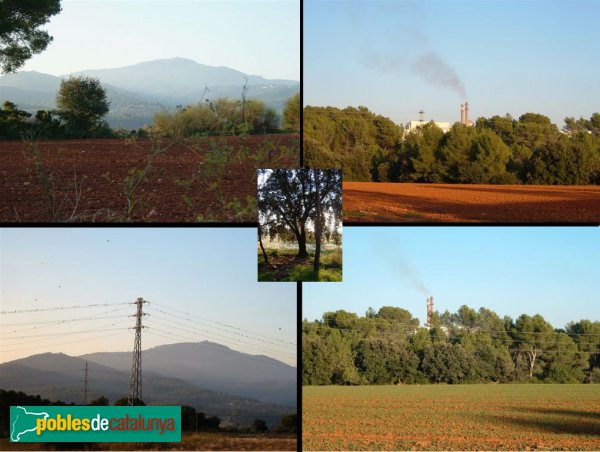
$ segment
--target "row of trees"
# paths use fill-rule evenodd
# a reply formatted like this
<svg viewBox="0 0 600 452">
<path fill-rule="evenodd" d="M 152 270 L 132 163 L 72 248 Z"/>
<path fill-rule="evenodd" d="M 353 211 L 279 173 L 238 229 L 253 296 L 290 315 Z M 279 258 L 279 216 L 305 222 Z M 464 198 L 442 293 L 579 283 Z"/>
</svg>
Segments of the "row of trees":
<svg viewBox="0 0 600 452">
<path fill-rule="evenodd" d="M 569 323 L 565 329 L 556 329 L 540 315 L 522 315 L 515 320 L 507 316 L 501 318 L 493 311 L 483 308 L 478 311 L 463 305 L 456 313 L 435 314 L 430 328 L 420 328 L 418 319 L 413 319 L 409 311 L 396 307 L 382 307 L 379 311 L 369 310 L 364 317 L 343 310 L 325 313 L 321 321 L 303 322 L 302 355 L 302 381 L 304 385 L 327 385 L 441 383 L 532 382 L 567 383 L 600 383 L 600 322 L 585 320 Z"/>
<path fill-rule="evenodd" d="M 308 166 L 323 168 L 333 167 L 342 168 L 346 180 L 363 181 L 523 184 L 600 184 L 600 114 L 595 112 L 589 120 L 567 118 L 562 132 L 547 116 L 527 112 L 516 120 L 509 115 L 478 119 L 472 128 L 459 123 L 454 124 L 449 132 L 445 133 L 432 122 L 406 133 L 403 128 L 383 116 L 374 114 L 364 107 L 339 109 L 332 107 L 305 107 L 304 112 L 304 157 Z"/>
<path fill-rule="evenodd" d="M 0 111 L 0 139 L 20 139 L 24 137 L 52 139 L 57 138 L 104 138 L 121 137 L 132 134 L 145 137 L 150 134 L 160 137 L 178 138 L 225 133 L 241 134 L 272 133 L 280 130 L 280 118 L 274 110 L 267 108 L 263 102 L 255 99 L 243 101 L 224 98 L 178 109 L 175 113 L 164 112 L 155 114 L 153 126 L 136 131 L 112 130 L 104 119 L 110 107 L 105 91 L 98 79 L 81 76 L 62 81 L 56 98 L 57 110 L 39 110 L 35 115 L 19 109 L 14 103 L 6 101 Z M 300 115 L 299 93 L 288 99 L 283 115 L 283 126 L 286 131 L 299 131 Z"/>
<path fill-rule="evenodd" d="M 257 99 L 242 100 L 222 98 L 212 101 L 208 100 L 184 108 L 180 108 L 174 113 L 165 112 L 157 113 L 154 117 L 154 122 L 151 128 L 151 133 L 165 137 L 187 137 L 226 133 L 237 134 L 246 133 L 253 134 L 278 132 L 281 126 L 288 131 L 299 131 L 300 101 L 299 92 L 287 100 L 283 116 L 283 122 L 275 110 L 269 108 L 261 101 Z"/>
</svg>

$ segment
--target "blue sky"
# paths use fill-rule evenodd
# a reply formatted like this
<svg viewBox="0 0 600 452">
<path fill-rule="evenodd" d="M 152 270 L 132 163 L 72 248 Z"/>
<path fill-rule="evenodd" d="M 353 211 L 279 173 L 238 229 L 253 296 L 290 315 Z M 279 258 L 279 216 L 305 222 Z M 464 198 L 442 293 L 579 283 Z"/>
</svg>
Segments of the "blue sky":
<svg viewBox="0 0 600 452">
<path fill-rule="evenodd" d="M 143 350 L 164 343 L 210 340 L 250 354 L 264 354 L 295 366 L 296 344 L 296 283 L 257 283 L 256 248 L 256 228 L 214 228 L 11 228 L 0 230 L 0 302 L 2 311 L 110 303 L 132 302 L 141 297 L 150 301 L 144 323 L 150 327 L 142 335 Z M 0 362 L 49 351 L 75 355 L 100 351 L 130 351 L 133 345 L 133 334 L 127 328 L 134 325 L 132 305 L 8 315 L 0 315 Z M 93 320 L 78 320 L 59 325 L 31 323 L 80 318 L 94 316 Z M 100 330 L 117 328 L 121 330 L 74 333 L 91 327 Z M 263 336 L 251 335 L 255 340 L 248 340 L 243 329 Z M 184 312 L 200 317 L 190 322 Z M 171 312 L 180 318 L 164 314 L 159 310 Z M 205 330 L 211 337 L 197 330 Z"/>
<path fill-rule="evenodd" d="M 53 17 L 45 28 L 55 38 L 49 47 L 26 63 L 23 69 L 58 75 L 89 69 L 118 67 L 155 59 L 179 57 L 187 58 L 212 66 L 226 66 L 250 74 L 273 78 L 300 80 L 300 8 L 298 0 L 242 1 L 223 0 L 219 1 L 145 0 L 62 0 L 62 13 Z"/>
<path fill-rule="evenodd" d="M 581 319 L 600 320 L 600 281 L 598 269 L 598 257 L 600 253 L 600 228 L 548 227 L 345 227 L 344 232 L 344 278 L 341 284 L 305 284 L 303 290 L 303 317 L 312 320 L 321 318 L 324 312 L 342 309 L 364 315 L 368 307 L 397 306 L 408 310 L 423 323 L 426 316 L 426 298 L 430 295 L 434 296 L 437 310 L 455 312 L 463 303 L 477 310 L 481 307 L 491 309 L 501 316 L 508 315 L 514 318 L 522 314 L 540 314 L 557 328 Z"/>
<path fill-rule="evenodd" d="M 562 128 L 565 116 L 589 117 L 600 109 L 600 47 L 600 28 L 597 23 L 600 12 L 600 2 L 592 0 L 576 1 L 377 1 L 324 1 L 306 0 L 304 4 L 304 103 L 309 105 L 345 107 L 362 105 L 401 123 L 418 118 L 418 110 L 424 110 L 426 119 L 454 122 L 460 120 L 460 104 L 467 99 L 470 105 L 470 118 L 510 113 L 515 118 L 526 112 L 544 113 Z M 464 85 L 464 94 L 453 86 Z"/>
</svg>

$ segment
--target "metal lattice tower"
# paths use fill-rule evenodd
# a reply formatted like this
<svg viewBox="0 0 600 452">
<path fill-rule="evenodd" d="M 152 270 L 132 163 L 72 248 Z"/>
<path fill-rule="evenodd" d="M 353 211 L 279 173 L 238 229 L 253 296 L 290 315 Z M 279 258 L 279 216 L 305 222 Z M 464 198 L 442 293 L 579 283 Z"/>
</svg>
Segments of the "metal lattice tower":
<svg viewBox="0 0 600 452">
<path fill-rule="evenodd" d="M 128 401 L 128 405 L 131 406 L 138 403 L 142 400 L 142 373 L 141 350 L 141 331 L 144 326 L 142 326 L 142 316 L 146 315 L 142 310 L 143 304 L 148 302 L 139 297 L 133 304 L 137 305 L 137 311 L 135 315 L 136 319 L 135 333 L 134 348 L 132 360 L 132 365 Z"/>
<path fill-rule="evenodd" d="M 83 393 L 82 397 L 83 401 L 83 405 L 87 405 L 88 387 L 88 364 L 86 360 L 85 365 L 84 371 L 83 388 Z"/>
</svg>

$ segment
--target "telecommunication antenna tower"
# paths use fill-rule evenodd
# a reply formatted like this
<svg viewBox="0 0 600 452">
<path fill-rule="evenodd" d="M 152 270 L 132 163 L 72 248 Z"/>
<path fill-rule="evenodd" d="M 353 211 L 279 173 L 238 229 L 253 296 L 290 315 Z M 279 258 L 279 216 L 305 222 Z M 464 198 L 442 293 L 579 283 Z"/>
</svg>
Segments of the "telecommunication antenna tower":
<svg viewBox="0 0 600 452">
<path fill-rule="evenodd" d="M 83 405 L 87 405 L 88 387 L 88 364 L 86 360 L 85 365 L 84 371 L 83 388 L 83 395 L 82 397 L 83 401 Z"/>
<path fill-rule="evenodd" d="M 141 310 L 144 303 L 148 302 L 139 297 L 133 304 L 137 305 L 137 310 L 135 315 L 136 319 L 135 333 L 134 348 L 132 360 L 132 364 L 130 382 L 128 401 L 128 406 L 132 406 L 139 403 L 142 399 L 142 374 L 141 351 L 141 330 L 146 327 L 142 325 L 142 316 L 147 315 Z"/>
</svg>

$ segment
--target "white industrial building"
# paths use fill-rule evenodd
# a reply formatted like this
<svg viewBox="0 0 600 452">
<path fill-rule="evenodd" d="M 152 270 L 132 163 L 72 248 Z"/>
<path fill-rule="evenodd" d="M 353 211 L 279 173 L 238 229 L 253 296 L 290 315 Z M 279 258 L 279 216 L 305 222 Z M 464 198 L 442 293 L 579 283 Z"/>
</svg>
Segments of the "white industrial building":
<svg viewBox="0 0 600 452">
<path fill-rule="evenodd" d="M 427 122 L 422 120 L 413 120 L 406 124 L 405 127 L 406 132 L 409 132 L 418 128 L 430 122 L 432 122 L 445 133 L 449 131 L 451 127 L 450 122 L 441 122 L 431 121 Z"/>
<path fill-rule="evenodd" d="M 451 123 L 449 122 L 425 121 L 424 118 L 424 113 L 421 109 L 419 112 L 419 120 L 413 120 L 405 124 L 405 128 L 406 132 L 412 131 L 428 123 L 432 122 L 445 133 L 449 131 L 451 127 Z M 465 102 L 465 104 L 461 104 L 461 116 L 460 123 L 468 126 L 472 126 L 473 122 L 469 120 L 469 109 L 468 102 Z"/>
</svg>

